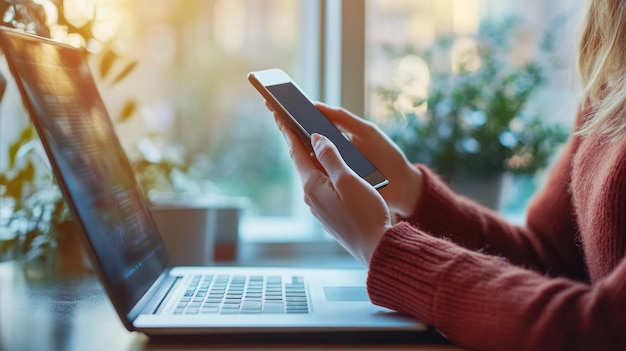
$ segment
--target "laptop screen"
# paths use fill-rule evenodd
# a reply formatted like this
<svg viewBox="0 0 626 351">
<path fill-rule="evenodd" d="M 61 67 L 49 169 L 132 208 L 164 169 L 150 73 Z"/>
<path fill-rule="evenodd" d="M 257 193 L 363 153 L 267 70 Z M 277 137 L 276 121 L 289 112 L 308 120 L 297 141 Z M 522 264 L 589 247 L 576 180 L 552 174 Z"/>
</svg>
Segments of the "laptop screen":
<svg viewBox="0 0 626 351">
<path fill-rule="evenodd" d="M 64 189 L 65 199 L 72 208 L 74 216 L 80 223 L 97 259 L 115 306 L 126 314 L 145 293 L 167 265 L 166 253 L 149 212 L 149 207 L 137 184 L 129 162 L 114 131 L 114 127 L 101 100 L 87 64 L 85 52 L 29 36 L 2 30 L 3 47 L 34 124 L 45 147 L 59 182 Z"/>
</svg>

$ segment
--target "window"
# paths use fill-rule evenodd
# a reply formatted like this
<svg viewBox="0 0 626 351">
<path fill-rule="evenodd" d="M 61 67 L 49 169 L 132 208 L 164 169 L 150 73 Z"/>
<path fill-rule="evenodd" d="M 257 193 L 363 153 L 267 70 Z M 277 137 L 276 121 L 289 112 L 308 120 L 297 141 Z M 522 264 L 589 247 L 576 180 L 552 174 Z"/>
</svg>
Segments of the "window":
<svg viewBox="0 0 626 351">
<path fill-rule="evenodd" d="M 409 60 L 407 56 L 391 56 L 386 48 L 393 47 L 399 52 L 409 45 L 421 51 L 432 45 L 439 36 L 453 34 L 460 37 L 475 34 L 478 30 L 481 21 L 502 19 L 507 16 L 515 16 L 524 19 L 523 37 L 517 39 L 516 53 L 527 56 L 535 53 L 532 45 L 522 46 L 537 39 L 559 17 L 565 21 L 554 33 L 558 41 L 557 54 L 562 67 L 554 67 L 548 73 L 549 85 L 529 101 L 530 113 L 539 115 L 548 120 L 561 122 L 568 128 L 572 125 L 576 108 L 574 69 L 577 29 L 582 1 L 567 1 L 563 0 L 548 2 L 537 0 L 522 2 L 507 0 L 366 0 L 365 55 L 365 115 L 383 124 L 389 114 L 377 88 L 386 85 L 395 80 L 400 81 L 408 75 L 422 75 L 421 81 L 413 80 L 409 89 L 425 93 L 429 85 L 429 67 L 422 60 Z M 522 220 L 526 201 L 537 187 L 520 178 L 505 177 L 500 200 L 500 210 L 515 220 Z M 454 56 L 442 59 L 453 61 Z"/>
<path fill-rule="evenodd" d="M 295 174 L 283 140 L 260 96 L 246 80 L 248 71 L 280 66 L 294 78 L 310 97 L 345 107 L 359 115 L 376 120 L 385 118 L 375 89 L 393 76 L 394 63 L 384 52 L 383 45 L 401 46 L 410 43 L 426 47 L 438 34 L 450 31 L 469 33 L 476 31 L 480 19 L 518 13 L 532 19 L 538 27 L 545 26 L 552 17 L 560 13 L 572 14 L 582 1 L 559 0 L 547 3 L 540 0 L 521 3 L 511 0 L 299 0 L 139 0 L 66 0 L 66 7 L 75 6 L 76 26 L 82 26 L 80 12 L 98 13 L 96 24 L 118 56 L 110 69 L 119 71 L 135 60 L 138 64 L 127 78 L 116 84 L 106 79 L 100 79 L 101 92 L 125 146 L 130 150 L 143 138 L 148 138 L 159 148 L 165 149 L 165 145 L 182 145 L 186 154 L 194 156 L 206 182 L 202 188 L 223 195 L 250 199 L 241 228 L 243 240 L 262 241 L 324 240 L 327 236 L 303 203 L 299 180 Z M 571 100 L 569 78 L 561 73 L 542 100 Z M 570 120 L 576 105 L 548 106 L 548 115 Z M 570 39 L 576 21 L 574 15 L 560 35 Z M 136 106 L 130 118 L 119 118 L 130 101 Z M 94 72 L 98 75 L 102 58 L 96 54 L 93 58 Z M 95 53 L 99 48 L 94 43 L 86 44 Z"/>
<path fill-rule="evenodd" d="M 390 57 L 385 50 L 386 46 L 400 48 L 410 45 L 423 49 L 431 45 L 437 36 L 454 33 L 459 34 L 472 34 L 476 32 L 481 21 L 488 19 L 496 19 L 508 16 L 518 16 L 524 18 L 532 29 L 531 36 L 546 29 L 559 15 L 565 18 L 565 23 L 555 34 L 563 44 L 558 49 L 563 51 L 560 57 L 566 59 L 567 68 L 551 74 L 563 74 L 552 80 L 549 94 L 570 94 L 573 87 L 571 73 L 576 46 L 576 36 L 582 0 L 571 1 L 559 0 L 548 3 L 538 0 L 521 3 L 511 0 L 446 0 L 442 1 L 428 0 L 366 0 L 366 35 L 366 107 L 367 115 L 375 118 L 382 115 L 386 112 L 379 103 L 379 99 L 375 88 L 384 84 L 392 79 L 398 58 Z M 566 111 L 562 111 L 563 106 L 550 106 L 551 115 L 555 114 L 564 115 L 566 119 L 571 119 L 572 106 L 568 106 Z M 562 101 L 569 101 L 568 95 L 561 95 Z"/>
<path fill-rule="evenodd" d="M 323 232 L 303 203 L 299 180 L 295 174 L 282 137 L 278 131 L 271 115 L 265 108 L 261 97 L 248 82 L 246 76 L 249 71 L 275 67 L 284 68 L 313 99 L 319 99 L 320 33 L 320 2 L 315 0 L 245 0 L 127 1 L 109 1 L 117 7 L 114 12 L 118 17 L 117 32 L 112 42 L 121 62 L 137 60 L 139 63 L 127 79 L 114 86 L 101 82 L 104 97 L 114 120 L 131 100 L 138 106 L 133 116 L 117 123 L 118 131 L 127 149 L 132 149 L 139 140 L 148 137 L 154 145 L 166 151 L 166 145 L 182 145 L 187 155 L 194 155 L 206 181 L 204 187 L 208 192 L 230 197 L 245 197 L 249 200 L 242 223 L 241 233 L 244 240 L 294 240 L 321 237 Z"/>
</svg>

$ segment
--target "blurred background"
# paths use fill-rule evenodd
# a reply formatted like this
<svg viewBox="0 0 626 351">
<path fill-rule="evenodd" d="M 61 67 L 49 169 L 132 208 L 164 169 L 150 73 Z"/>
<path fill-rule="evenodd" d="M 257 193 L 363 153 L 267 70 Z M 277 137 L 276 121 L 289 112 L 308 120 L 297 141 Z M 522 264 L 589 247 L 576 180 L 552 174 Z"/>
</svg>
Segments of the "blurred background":
<svg viewBox="0 0 626 351">
<path fill-rule="evenodd" d="M 540 184 L 547 164 L 554 158 L 573 121 L 576 108 L 576 38 L 583 0 L 526 1 L 502 0 L 296 0 L 68 0 L 62 1 L 36 0 L 44 10 L 51 37 L 88 49 L 103 97 L 128 153 L 135 164 L 163 166 L 167 172 L 166 180 L 160 179 L 164 193 L 175 192 L 191 196 L 213 196 L 248 199 L 240 230 L 242 241 L 321 241 L 329 239 L 303 204 L 299 181 L 290 163 L 285 145 L 260 95 L 246 81 L 248 71 L 279 67 L 291 75 L 310 98 L 345 107 L 387 129 L 399 143 L 411 144 L 431 139 L 428 151 L 418 150 L 414 162 L 436 163 L 441 152 L 464 152 L 477 160 L 494 160 L 498 188 L 491 206 L 517 222 L 523 218 L 526 201 Z M 0 147 L 4 156 L 24 124 L 5 115 L 0 116 Z M 517 108 L 504 111 L 502 122 L 495 132 L 496 152 L 492 158 L 484 126 L 489 126 L 498 118 L 494 111 L 510 105 L 515 101 Z M 448 175 L 459 184 L 475 170 Z M 447 122 L 462 120 L 464 124 L 430 124 L 440 116 Z M 75 29 L 90 28 L 90 35 L 79 35 Z M 6 168 L 9 160 L 2 155 L 0 168 Z M 530 151 L 545 150 L 538 160 Z M 414 127 L 414 134 L 396 132 Z M 442 140 L 452 141 L 448 145 L 438 144 Z M 504 83 L 496 87 L 499 76 Z"/>
</svg>

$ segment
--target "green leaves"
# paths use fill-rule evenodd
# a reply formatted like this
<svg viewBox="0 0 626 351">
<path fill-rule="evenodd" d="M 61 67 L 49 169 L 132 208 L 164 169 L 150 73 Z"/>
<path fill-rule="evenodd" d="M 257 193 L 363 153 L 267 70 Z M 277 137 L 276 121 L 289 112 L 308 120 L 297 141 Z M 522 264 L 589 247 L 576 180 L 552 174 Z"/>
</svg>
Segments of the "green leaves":
<svg viewBox="0 0 626 351">
<path fill-rule="evenodd" d="M 99 67 L 99 74 L 102 79 L 105 80 L 114 72 L 114 67 L 116 63 L 121 61 L 119 56 L 112 50 L 108 49 L 102 56 Z M 125 63 L 123 67 L 118 71 L 110 81 L 110 84 L 115 85 L 119 83 L 134 71 L 138 63 L 137 61 L 130 61 L 132 62 Z M 136 101 L 131 99 L 125 103 L 116 121 L 119 123 L 125 122 L 131 119 L 137 109 L 137 105 Z"/>
<path fill-rule="evenodd" d="M 136 103 L 134 100 L 129 100 L 131 101 L 127 101 L 122 110 L 117 120 L 118 123 L 122 123 L 129 120 L 134 114 L 137 108 Z"/>
<path fill-rule="evenodd" d="M 35 140 L 35 130 L 31 127 L 26 127 L 20 134 L 18 140 L 13 143 L 9 146 L 9 168 L 14 168 L 16 165 L 18 157 L 24 149 L 28 147 L 31 141 Z"/>
<path fill-rule="evenodd" d="M 133 71 L 136 67 L 138 63 L 137 60 L 126 65 L 115 77 L 112 82 L 112 84 L 116 84 L 120 82 L 121 81 Z"/>
<path fill-rule="evenodd" d="M 434 45 L 421 53 L 411 48 L 392 51 L 401 58 L 407 55 L 418 55 L 431 67 L 426 107 L 422 105 L 424 98 L 411 96 L 413 107 L 423 107 L 412 112 L 399 111 L 397 101 L 410 95 L 402 91 L 403 86 L 379 88 L 380 97 L 390 112 L 392 121 L 385 127 L 392 139 L 400 146 L 411 161 L 425 163 L 438 170 L 444 177 L 469 176 L 488 176 L 508 171 L 523 173 L 534 172 L 546 166 L 550 156 L 569 134 L 559 125 L 548 125 L 538 117 L 529 115 L 527 111 L 528 102 L 547 82 L 546 70 L 552 63 L 549 52 L 540 51 L 555 47 L 545 44 L 546 40 L 538 44 L 540 54 L 525 62 L 521 62 L 511 52 L 517 32 L 522 23 L 520 18 L 508 18 L 500 21 L 482 23 L 479 32 L 472 38 L 476 47 L 475 54 L 480 65 L 468 65 L 463 60 L 453 69 L 440 64 L 437 60 L 454 55 L 455 37 L 447 36 L 439 38 Z M 479 113 L 486 117 L 484 123 L 472 123 Z"/>
<path fill-rule="evenodd" d="M 100 61 L 99 72 L 101 78 L 106 78 L 108 75 L 113 65 L 113 64 L 117 59 L 117 55 L 111 50 L 107 50 Z"/>
<path fill-rule="evenodd" d="M 14 198 L 18 202 L 24 195 L 24 190 L 30 185 L 32 185 L 35 179 L 35 168 L 32 162 L 27 162 L 27 165 L 23 168 L 17 171 L 15 175 L 11 178 L 5 177 L 6 183 L 4 183 L 5 187 L 5 192 L 1 195 L 8 197 Z"/>
<path fill-rule="evenodd" d="M 107 49 L 103 55 L 100 62 L 99 69 L 100 78 L 107 79 L 111 73 L 116 62 L 120 61 L 120 57 L 111 49 Z M 136 67 L 138 63 L 137 61 L 132 61 L 126 64 L 114 77 L 110 83 L 114 85 L 118 83 L 128 76 Z"/>
<path fill-rule="evenodd" d="M 20 202 L 30 188 L 33 188 L 36 180 L 36 166 L 33 160 L 30 156 L 39 142 L 36 137 L 34 129 L 29 126 L 22 131 L 16 141 L 9 145 L 8 151 L 9 167 L 9 171 L 0 174 L 0 185 L 4 185 L 4 191 L 0 196 L 13 198 L 16 202 Z"/>
<path fill-rule="evenodd" d="M 31 256 L 45 255 L 47 250 L 56 247 L 56 237 L 61 234 L 60 225 L 71 220 L 68 209 L 52 174 L 47 166 L 46 157 L 41 151 L 40 144 L 35 131 L 32 127 L 26 127 L 8 148 L 8 169 L 0 171 L 0 197 L 12 199 L 7 202 L 12 211 L 9 223 L 16 235 L 22 236 L 11 242 L 6 241 L 0 242 L 0 256 L 8 250 L 11 245 L 23 245 L 19 251 Z M 97 5 L 89 18 L 79 24 L 72 23 L 65 16 L 65 0 L 55 0 L 45 5 L 56 7 L 58 18 L 47 18 L 43 7 L 38 0 L 0 0 L 0 26 L 15 28 L 35 33 L 44 37 L 50 37 L 50 28 L 65 28 L 74 40 L 78 34 L 83 39 L 82 43 L 88 46 L 93 42 L 100 44 L 92 46 L 104 48 L 96 69 L 96 75 L 100 77 L 102 82 L 111 85 L 118 85 L 131 74 L 137 66 L 137 62 L 119 57 L 112 49 L 112 44 L 101 40 L 94 36 L 94 25 L 97 20 Z M 137 103 L 131 98 L 125 104 L 118 119 L 123 122 L 129 119 L 137 112 Z M 2 130 L 0 138 L 14 138 L 15 132 Z M 3 94 L 4 78 L 0 76 L 0 103 Z M 0 118 L 14 118 L 9 114 Z"/>
</svg>

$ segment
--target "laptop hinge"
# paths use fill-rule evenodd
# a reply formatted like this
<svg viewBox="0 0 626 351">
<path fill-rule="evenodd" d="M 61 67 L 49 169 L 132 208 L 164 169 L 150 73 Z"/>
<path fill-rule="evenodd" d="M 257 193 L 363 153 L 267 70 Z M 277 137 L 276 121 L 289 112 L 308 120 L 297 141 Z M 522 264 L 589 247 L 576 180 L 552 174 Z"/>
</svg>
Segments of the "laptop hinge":
<svg viewBox="0 0 626 351">
<path fill-rule="evenodd" d="M 169 288 L 167 288 L 165 293 L 162 298 L 157 298 L 153 300 L 157 303 L 155 304 L 148 304 L 144 310 L 147 313 L 159 314 L 163 310 L 169 299 L 173 294 L 175 290 L 175 288 L 182 278 L 183 277 L 177 276 L 179 277 L 174 277 L 174 281 L 170 284 L 165 284 L 165 286 L 169 285 Z"/>
<path fill-rule="evenodd" d="M 140 314 L 153 313 L 168 295 L 168 294 L 178 282 L 181 277 L 173 276 L 169 274 L 170 270 L 166 269 L 153 284 L 128 314 L 128 319 L 132 321 Z"/>
</svg>

